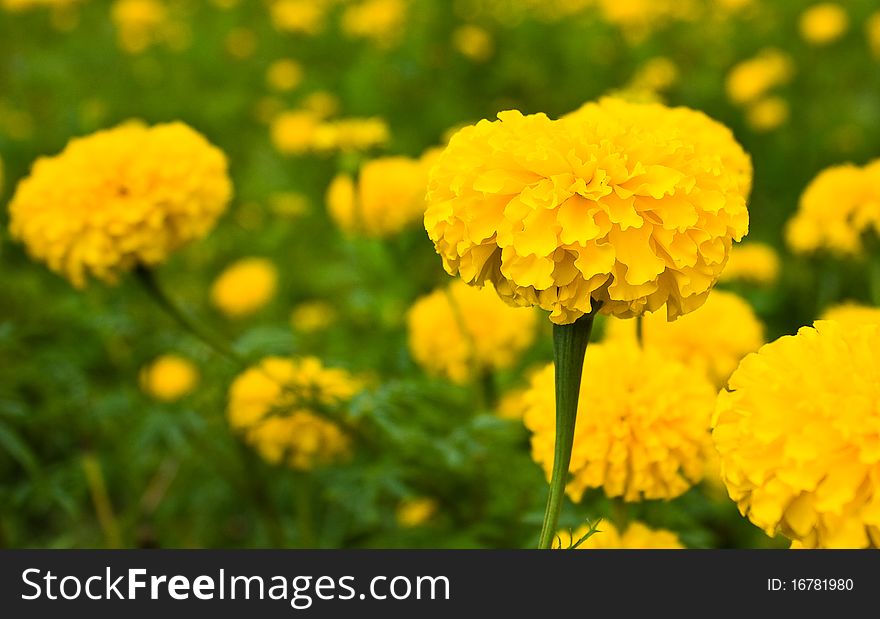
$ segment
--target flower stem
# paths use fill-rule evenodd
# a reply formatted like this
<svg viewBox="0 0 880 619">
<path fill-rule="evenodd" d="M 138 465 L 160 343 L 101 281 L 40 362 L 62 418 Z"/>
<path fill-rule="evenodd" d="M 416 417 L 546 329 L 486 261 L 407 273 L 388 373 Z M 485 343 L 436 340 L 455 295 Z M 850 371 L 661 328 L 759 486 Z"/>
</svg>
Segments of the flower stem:
<svg viewBox="0 0 880 619">
<path fill-rule="evenodd" d="M 151 298 L 155 302 L 180 326 L 205 344 L 215 352 L 230 361 L 242 367 L 247 367 L 248 361 L 232 349 L 228 342 L 208 330 L 191 318 L 165 293 L 152 270 L 143 266 L 138 266 L 134 272 L 137 279 Z"/>
<path fill-rule="evenodd" d="M 556 413 L 555 447 L 549 494 L 538 548 L 547 549 L 551 548 L 563 502 L 573 443 L 583 365 L 586 350 L 591 334 L 595 312 L 583 316 L 570 325 L 553 325 L 555 379 Z"/>
</svg>

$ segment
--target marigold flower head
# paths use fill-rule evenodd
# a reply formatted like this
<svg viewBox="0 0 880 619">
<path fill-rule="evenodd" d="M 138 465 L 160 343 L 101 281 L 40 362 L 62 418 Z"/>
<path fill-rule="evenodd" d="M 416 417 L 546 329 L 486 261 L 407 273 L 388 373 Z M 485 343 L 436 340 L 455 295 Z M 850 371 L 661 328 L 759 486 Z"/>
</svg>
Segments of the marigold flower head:
<svg viewBox="0 0 880 619">
<path fill-rule="evenodd" d="M 164 3 L 159 0 L 115 0 L 111 9 L 111 18 L 117 30 L 119 46 L 125 51 L 133 54 L 142 52 L 162 38 L 162 28 L 168 24 L 168 11 Z"/>
<path fill-rule="evenodd" d="M 679 70 L 673 61 L 665 57 L 658 56 L 646 61 L 638 70 L 629 83 L 629 88 L 634 91 L 644 91 L 658 93 L 666 90 L 676 83 L 679 78 Z"/>
<path fill-rule="evenodd" d="M 520 308 L 511 308 L 500 300 L 489 285 L 482 289 L 471 287 L 461 282 L 454 282 L 447 288 L 437 290 L 417 300 L 410 309 L 407 316 L 409 346 L 416 362 L 431 374 L 446 377 L 460 384 L 479 377 L 483 372 L 511 367 L 522 353 L 534 341 L 536 317 L 532 311 Z"/>
<path fill-rule="evenodd" d="M 347 6 L 342 14 L 341 23 L 343 32 L 350 37 L 368 39 L 380 46 L 387 46 L 395 42 L 400 35 L 407 20 L 408 0 L 362 0 Z"/>
<path fill-rule="evenodd" d="M 640 522 L 631 522 L 622 534 L 610 521 L 604 520 L 599 523 L 597 531 L 578 546 L 577 550 L 596 549 L 608 550 L 619 549 L 629 549 L 633 550 L 648 549 L 685 549 L 684 545 L 680 541 L 677 534 L 671 531 L 662 529 L 652 529 Z M 573 531 L 560 531 L 558 535 L 561 541 L 561 549 L 569 548 L 590 531 L 589 526 L 583 526 Z"/>
<path fill-rule="evenodd" d="M 787 121 L 789 116 L 789 104 L 785 99 L 775 96 L 771 96 L 759 100 L 751 104 L 746 111 L 746 121 L 750 128 L 756 132 L 761 133 L 769 132 L 776 129 Z"/>
<path fill-rule="evenodd" d="M 587 488 L 602 488 L 607 496 L 632 501 L 675 498 L 701 479 L 708 449 L 710 420 L 716 392 L 710 381 L 697 371 L 663 355 L 655 348 L 641 348 L 624 340 L 610 344 L 591 344 L 586 353 L 567 492 L 574 501 L 579 501 Z M 532 433 L 532 457 L 550 475 L 554 458 L 555 422 L 554 368 L 550 365 L 535 375 L 526 398 L 528 403 L 523 422 Z"/>
<path fill-rule="evenodd" d="M 860 304 L 853 302 L 845 302 L 828 308 L 822 313 L 821 320 L 835 321 L 847 327 L 853 327 L 874 324 L 880 325 L 880 308 Z"/>
<path fill-rule="evenodd" d="M 277 290 L 278 274 L 277 269 L 273 262 L 264 258 L 251 257 L 239 260 L 228 267 L 219 275 L 212 285 L 210 295 L 212 304 L 228 317 L 239 318 L 250 315 L 263 308 L 274 296 Z"/>
<path fill-rule="evenodd" d="M 181 123 L 160 124 L 151 128 L 140 124 L 131 123 L 72 140 L 59 155 L 36 160 L 29 176 L 20 182 L 9 206 L 11 235 L 24 243 L 30 255 L 79 287 L 84 286 L 89 275 L 109 283 L 115 282 L 120 274 L 139 265 L 154 266 L 164 261 L 170 253 L 191 241 L 205 236 L 228 205 L 232 192 L 225 155 L 194 130 Z"/>
<path fill-rule="evenodd" d="M 270 6 L 270 15 L 273 26 L 279 31 L 284 32 L 312 35 L 318 34 L 323 30 L 325 17 L 330 3 L 326 0 L 275 0 Z"/>
<path fill-rule="evenodd" d="M 768 48 L 752 58 L 741 62 L 732 68 L 726 77 L 726 89 L 728 96 L 732 102 L 738 105 L 743 105 L 756 101 L 774 87 L 787 83 L 792 77 L 794 70 L 793 62 L 788 55 L 776 49 Z"/>
<path fill-rule="evenodd" d="M 293 329 L 301 333 L 315 333 L 324 330 L 333 324 L 337 318 L 337 313 L 335 307 L 331 303 L 324 301 L 317 300 L 313 301 L 304 302 L 295 307 L 291 313 L 290 322 Z"/>
<path fill-rule="evenodd" d="M 427 183 L 427 168 L 420 160 L 399 156 L 374 159 L 366 162 L 361 167 L 356 181 L 346 173 L 340 173 L 331 182 L 327 191 L 326 200 L 328 211 L 335 222 L 346 234 L 360 234 L 372 237 L 384 237 L 397 233 L 423 217 L 425 208 L 425 190 Z"/>
<path fill-rule="evenodd" d="M 453 32 L 452 39 L 453 45 L 458 52 L 469 59 L 476 62 L 484 62 L 490 58 L 494 50 L 494 43 L 490 34 L 484 28 L 471 24 L 466 24 L 459 27 Z"/>
<path fill-rule="evenodd" d="M 143 368 L 140 373 L 140 386 L 145 393 L 158 400 L 168 402 L 175 401 L 190 393 L 195 387 L 199 379 L 199 373 L 197 367 L 189 360 L 177 355 L 167 354 L 159 357 Z"/>
<path fill-rule="evenodd" d="M 312 112 L 304 110 L 282 112 L 272 120 L 270 128 L 270 135 L 272 143 L 281 154 L 301 155 L 312 149 L 316 133 L 321 122 L 321 118 Z"/>
<path fill-rule="evenodd" d="M 718 387 L 723 386 L 744 356 L 759 349 L 764 343 L 763 326 L 748 303 L 734 293 L 716 290 L 701 308 L 672 322 L 668 322 L 662 312 L 646 313 L 642 319 L 642 345 L 660 350 L 666 355 L 702 372 Z M 612 342 L 623 339 L 634 341 L 636 336 L 636 326 L 633 321 L 610 320 L 606 325 L 606 340 Z"/>
<path fill-rule="evenodd" d="M 371 118 L 345 118 L 321 123 L 317 128 L 314 135 L 314 148 L 319 151 L 337 151 L 346 152 L 367 150 L 386 143 L 390 137 L 388 125 L 383 119 L 376 117 Z"/>
<path fill-rule="evenodd" d="M 325 368 L 317 358 L 288 359 L 270 356 L 239 375 L 229 389 L 228 417 L 230 425 L 269 462 L 275 464 L 284 463 L 297 470 L 307 470 L 343 459 L 350 451 L 350 438 L 330 416 L 337 413 L 356 394 L 360 387 L 357 381 L 344 370 Z"/>
<path fill-rule="evenodd" d="M 840 38 L 848 29 L 849 19 L 846 11 L 839 3 L 825 2 L 808 7 L 801 15 L 799 21 L 799 29 L 802 39 L 814 45 L 825 45 L 833 42 Z"/>
<path fill-rule="evenodd" d="M 803 254 L 824 250 L 843 256 L 857 256 L 863 252 L 863 235 L 867 233 L 880 234 L 880 158 L 864 167 L 849 164 L 830 167 L 819 173 L 810 183 L 801 196 L 797 213 L 789 221 L 786 228 L 786 241 L 793 251 Z"/>
<path fill-rule="evenodd" d="M 303 78 L 303 70 L 301 65 L 293 59 L 285 58 L 274 61 L 268 68 L 266 74 L 266 80 L 269 86 L 274 90 L 282 92 L 287 92 L 295 89 L 301 82 Z"/>
<path fill-rule="evenodd" d="M 722 273 L 719 281 L 726 282 L 740 280 L 762 285 L 769 285 L 775 283 L 779 276 L 780 262 L 777 252 L 772 246 L 757 242 L 748 242 L 733 246 L 727 265 Z"/>
<path fill-rule="evenodd" d="M 459 131 L 440 155 L 430 174 L 425 225 L 447 272 L 475 285 L 492 282 L 500 296 L 513 305 L 537 305 L 549 311 L 552 322 L 565 325 L 594 310 L 600 301 L 602 313 L 628 318 L 666 305 L 669 320 L 695 309 L 703 303 L 723 268 L 732 243 L 748 231 L 746 200 L 751 181 L 751 161 L 726 128 L 697 111 L 605 98 L 555 122 L 542 114 L 525 116 L 515 111 L 501 112 L 495 122 L 485 120 Z"/>
<path fill-rule="evenodd" d="M 880 384 L 876 379 L 880 370 L 880 325 L 872 324 L 855 327 L 832 321 L 816 321 L 812 327 L 802 327 L 795 336 L 785 336 L 746 357 L 730 379 L 729 390 L 720 393 L 715 414 L 713 436 L 722 460 L 722 476 L 730 494 L 743 514 L 770 536 L 779 532 L 809 548 L 859 548 L 880 546 L 880 407 Z"/>
<path fill-rule="evenodd" d="M 438 510 L 438 506 L 437 501 L 429 497 L 418 497 L 402 501 L 397 508 L 396 513 L 396 518 L 398 525 L 404 528 L 413 528 L 423 525 L 432 519 Z"/>
</svg>

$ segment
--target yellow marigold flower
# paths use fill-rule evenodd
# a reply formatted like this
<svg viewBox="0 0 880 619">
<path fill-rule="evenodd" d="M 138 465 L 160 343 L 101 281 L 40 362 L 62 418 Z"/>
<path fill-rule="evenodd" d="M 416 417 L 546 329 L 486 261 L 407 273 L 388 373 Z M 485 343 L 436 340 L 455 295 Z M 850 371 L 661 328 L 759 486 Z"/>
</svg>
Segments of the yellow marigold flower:
<svg viewBox="0 0 880 619">
<path fill-rule="evenodd" d="M 747 302 L 733 293 L 716 289 L 701 308 L 672 322 L 668 322 L 662 312 L 646 313 L 642 319 L 642 342 L 644 346 L 655 348 L 666 355 L 702 372 L 718 387 L 723 386 L 744 356 L 759 349 L 764 344 L 763 325 Z M 624 339 L 635 340 L 636 324 L 632 321 L 611 320 L 606 325 L 606 339 L 612 343 L 616 340 Z"/>
<path fill-rule="evenodd" d="M 300 64 L 293 59 L 285 58 L 274 61 L 267 70 L 266 77 L 267 84 L 274 90 L 282 92 L 288 92 L 293 90 L 301 83 L 303 76 L 303 70 Z"/>
<path fill-rule="evenodd" d="M 177 355 L 167 354 L 159 357 L 141 370 L 140 377 L 140 384 L 143 391 L 157 400 L 168 402 L 175 401 L 192 392 L 199 380 L 199 372 L 195 365 L 189 360 Z"/>
<path fill-rule="evenodd" d="M 359 391 L 360 385 L 345 370 L 325 368 L 317 358 L 290 359 L 269 357 L 239 375 L 231 385 L 229 393 L 228 418 L 231 426 L 268 461 L 275 464 L 284 463 L 297 470 L 307 470 L 342 459 L 350 453 L 350 439 L 337 423 L 328 418 L 328 414 L 337 412 Z"/>
<path fill-rule="evenodd" d="M 385 237 L 396 233 L 423 217 L 425 208 L 425 190 L 427 183 L 427 170 L 420 160 L 397 156 L 374 159 L 363 164 L 356 182 L 347 174 L 341 173 L 334 178 L 328 188 L 326 197 L 327 209 L 335 222 L 346 234 L 361 234 L 372 237 Z"/>
<path fill-rule="evenodd" d="M 622 534 L 611 522 L 604 520 L 599 523 L 597 531 L 577 547 L 578 550 L 587 549 L 629 549 L 633 550 L 648 549 L 684 549 L 685 547 L 680 541 L 676 533 L 662 529 L 652 529 L 640 522 L 632 522 Z M 563 549 L 570 547 L 588 533 L 590 529 L 587 525 L 572 532 L 566 530 L 558 533 Z"/>
<path fill-rule="evenodd" d="M 419 497 L 402 501 L 399 505 L 396 511 L 396 519 L 399 526 L 405 528 L 413 528 L 423 525 L 433 518 L 438 509 L 437 501 L 429 497 Z"/>
<path fill-rule="evenodd" d="M 509 307 L 498 298 L 489 286 L 480 290 L 457 281 L 446 288 L 435 291 L 417 300 L 409 310 L 407 317 L 409 347 L 417 363 L 431 374 L 439 375 L 460 383 L 479 377 L 483 372 L 507 368 L 513 365 L 521 354 L 534 340 L 536 321 L 535 313 L 525 309 Z"/>
<path fill-rule="evenodd" d="M 802 327 L 795 336 L 784 336 L 745 358 L 730 380 L 729 391 L 720 392 L 715 415 L 713 436 L 722 460 L 722 476 L 730 494 L 742 513 L 770 536 L 779 532 L 809 548 L 853 548 L 880 547 L 880 408 L 880 383 L 875 379 L 880 371 L 880 324 L 854 326 L 831 321 L 817 321 L 813 327 Z"/>
<path fill-rule="evenodd" d="M 811 6 L 802 13 L 799 20 L 799 29 L 802 39 L 814 45 L 825 45 L 833 42 L 840 38 L 848 29 L 849 19 L 846 10 L 837 3 L 826 2 Z"/>
<path fill-rule="evenodd" d="M 162 38 L 162 29 L 168 22 L 168 12 L 164 3 L 159 0 L 116 0 L 111 9 L 111 18 L 117 30 L 119 46 L 128 53 L 141 53 Z"/>
<path fill-rule="evenodd" d="M 785 99 L 775 96 L 770 96 L 762 99 L 751 104 L 746 111 L 746 122 L 753 130 L 760 133 L 772 131 L 780 126 L 788 120 L 789 114 L 789 104 Z"/>
<path fill-rule="evenodd" d="M 273 119 L 270 128 L 270 134 L 271 140 L 276 149 L 282 154 L 299 155 L 307 152 L 312 149 L 320 121 L 319 117 L 312 112 L 303 110 L 282 112 Z"/>
<path fill-rule="evenodd" d="M 853 302 L 846 302 L 827 308 L 822 314 L 821 319 L 838 322 L 847 327 L 852 327 L 875 324 L 880 325 L 880 308 L 863 305 Z"/>
<path fill-rule="evenodd" d="M 290 322 L 293 329 L 302 333 L 313 333 L 324 330 L 333 324 L 336 320 L 336 308 L 331 304 L 324 301 L 312 301 L 299 304 L 291 313 Z"/>
<path fill-rule="evenodd" d="M 870 16 L 866 21 L 865 30 L 871 52 L 875 59 L 880 60 L 880 11 L 877 11 Z"/>
<path fill-rule="evenodd" d="M 484 29 L 478 26 L 471 24 L 467 24 L 459 27 L 453 32 L 452 39 L 453 45 L 457 51 L 466 57 L 476 62 L 484 62 L 490 58 L 494 50 L 494 44 L 491 35 Z"/>
<path fill-rule="evenodd" d="M 725 282 L 738 280 L 751 282 L 762 285 L 772 285 L 778 278 L 780 267 L 779 257 L 774 248 L 766 244 L 757 242 L 748 242 L 736 245 L 732 248 L 728 262 L 719 281 Z"/>
<path fill-rule="evenodd" d="M 592 311 L 599 301 L 602 313 L 628 318 L 666 305 L 669 320 L 698 308 L 705 300 L 724 266 L 733 240 L 739 240 L 748 229 L 747 195 L 751 184 L 751 161 L 726 128 L 697 111 L 605 98 L 555 122 L 543 114 L 524 116 L 516 111 L 500 112 L 496 122 L 485 120 L 456 133 L 430 173 L 425 225 L 447 272 L 475 285 L 492 282 L 500 296 L 513 305 L 537 305 L 551 312 L 550 320 L 565 325 Z"/>
<path fill-rule="evenodd" d="M 635 91 L 662 92 L 668 89 L 678 81 L 679 75 L 678 69 L 674 62 L 668 58 L 664 57 L 656 57 L 649 60 L 642 65 L 630 81 L 629 88 Z"/>
<path fill-rule="evenodd" d="M 390 135 L 387 123 L 382 118 L 345 118 L 321 123 L 317 128 L 314 135 L 314 149 L 321 151 L 331 151 L 335 150 L 345 152 L 366 150 L 386 143 L 389 139 Z"/>
<path fill-rule="evenodd" d="M 408 6 L 407 0 L 362 0 L 346 7 L 342 15 L 341 22 L 343 32 L 351 37 L 368 39 L 381 46 L 388 45 L 396 41 L 402 31 L 406 21 Z"/>
<path fill-rule="evenodd" d="M 277 268 L 270 260 L 263 258 L 245 258 L 234 263 L 225 269 L 213 283 L 210 294 L 212 304 L 228 317 L 239 318 L 250 315 L 263 308 L 276 295 L 278 276 Z"/>
<path fill-rule="evenodd" d="M 737 105 L 743 105 L 756 101 L 773 88 L 786 83 L 791 79 L 794 69 L 793 63 L 789 56 L 777 49 L 767 48 L 752 58 L 741 62 L 732 68 L 726 77 L 726 89 L 729 99 Z"/>
<path fill-rule="evenodd" d="M 313 35 L 319 34 L 323 30 L 325 16 L 329 3 L 325 0 L 275 0 L 270 7 L 270 14 L 272 23 L 277 30 L 285 32 Z"/>
<path fill-rule="evenodd" d="M 664 355 L 655 348 L 640 348 L 624 340 L 610 344 L 591 344 L 586 353 L 570 470 L 572 476 L 565 491 L 575 501 L 579 501 L 587 488 L 602 488 L 607 496 L 632 501 L 675 498 L 701 479 L 708 449 L 710 421 L 716 390 L 702 374 Z M 550 365 L 532 378 L 523 422 L 532 433 L 532 458 L 550 475 L 554 457 L 555 427 L 554 367 Z"/>
<path fill-rule="evenodd" d="M 850 164 L 829 167 L 819 173 L 807 187 L 801 197 L 797 213 L 789 221 L 786 228 L 786 241 L 795 253 L 809 253 L 825 249 L 837 255 L 852 256 L 861 254 L 863 250 L 862 235 L 868 232 L 880 233 L 880 158 L 863 168 Z"/>
<path fill-rule="evenodd" d="M 29 176 L 20 182 L 9 206 L 11 235 L 25 244 L 31 256 L 41 261 L 79 287 L 84 287 L 88 274 L 111 284 L 122 273 L 138 265 L 153 266 L 163 262 L 172 251 L 207 234 L 228 205 L 232 191 L 224 154 L 191 128 L 181 123 L 161 124 L 151 128 L 137 123 L 131 123 L 72 140 L 59 155 L 37 159 Z"/>
</svg>

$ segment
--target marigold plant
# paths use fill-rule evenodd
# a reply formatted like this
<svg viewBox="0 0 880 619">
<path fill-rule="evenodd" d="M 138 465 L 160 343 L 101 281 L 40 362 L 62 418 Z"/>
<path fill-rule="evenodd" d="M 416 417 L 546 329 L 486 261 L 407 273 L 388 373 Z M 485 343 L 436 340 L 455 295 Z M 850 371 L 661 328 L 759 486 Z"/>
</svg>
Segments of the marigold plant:
<svg viewBox="0 0 880 619">
<path fill-rule="evenodd" d="M 679 539 L 677 534 L 671 531 L 662 529 L 653 529 L 640 522 L 631 522 L 622 533 L 612 522 L 604 520 L 599 523 L 596 531 L 576 547 L 578 550 L 595 549 L 609 550 L 616 549 L 628 549 L 632 550 L 647 549 L 681 549 L 686 548 Z M 560 531 L 558 534 L 562 549 L 570 548 L 585 536 L 590 530 L 590 526 L 584 526 L 572 531 Z"/>
</svg>

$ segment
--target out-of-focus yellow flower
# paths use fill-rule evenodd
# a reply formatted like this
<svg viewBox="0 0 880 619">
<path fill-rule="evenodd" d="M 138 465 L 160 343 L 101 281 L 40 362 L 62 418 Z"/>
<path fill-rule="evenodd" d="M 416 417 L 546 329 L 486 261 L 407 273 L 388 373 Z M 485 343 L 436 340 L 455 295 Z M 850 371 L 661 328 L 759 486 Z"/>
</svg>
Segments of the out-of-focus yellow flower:
<svg viewBox="0 0 880 619">
<path fill-rule="evenodd" d="M 452 39 L 453 44 L 456 50 L 466 57 L 476 62 L 484 62 L 490 58 L 494 50 L 494 44 L 491 35 L 484 28 L 471 24 L 466 24 L 459 27 L 453 32 Z"/>
<path fill-rule="evenodd" d="M 252 57 L 256 51 L 258 43 L 257 35 L 254 31 L 248 28 L 239 27 L 231 30 L 227 35 L 225 41 L 225 49 L 230 56 L 236 59 L 242 60 Z"/>
<path fill-rule="evenodd" d="M 723 386 L 744 356 L 759 349 L 764 343 L 763 326 L 751 307 L 744 299 L 730 292 L 715 290 L 701 308 L 670 323 L 662 312 L 646 313 L 642 319 L 642 346 L 654 348 L 666 355 L 705 374 L 718 387 Z M 636 326 L 634 321 L 611 320 L 606 325 L 606 340 L 611 344 L 622 339 L 634 341 L 636 336 Z"/>
<path fill-rule="evenodd" d="M 877 11 L 870 16 L 866 21 L 865 30 L 871 52 L 875 59 L 880 60 L 880 11 Z"/>
<path fill-rule="evenodd" d="M 425 524 L 436 514 L 438 507 L 437 502 L 433 499 L 429 497 L 420 497 L 404 500 L 398 506 L 396 512 L 396 519 L 399 526 L 405 528 L 414 528 Z"/>
<path fill-rule="evenodd" d="M 637 91 L 645 91 L 657 93 L 665 91 L 676 83 L 679 78 L 679 71 L 674 62 L 668 58 L 658 56 L 646 61 L 637 71 L 630 81 L 628 88 Z"/>
<path fill-rule="evenodd" d="M 825 45 L 833 42 L 840 38 L 848 29 L 849 19 L 846 11 L 839 3 L 825 2 L 808 7 L 801 15 L 799 21 L 799 29 L 802 39 L 814 45 Z"/>
<path fill-rule="evenodd" d="M 743 105 L 756 101 L 774 87 L 785 84 L 791 79 L 794 71 L 794 64 L 788 55 L 776 49 L 769 48 L 762 51 L 753 58 L 743 61 L 733 67 L 728 74 L 726 80 L 726 89 L 728 97 L 734 104 Z"/>
<path fill-rule="evenodd" d="M 350 438 L 329 415 L 338 416 L 341 408 L 361 389 L 359 384 L 346 370 L 325 368 L 318 359 L 311 357 L 292 359 L 269 357 L 239 375 L 229 389 L 228 419 L 231 426 L 269 462 L 275 464 L 283 463 L 297 470 L 307 470 L 337 461 L 347 456 L 350 451 Z"/>
<path fill-rule="evenodd" d="M 773 131 L 787 121 L 789 117 L 789 105 L 787 101 L 781 97 L 775 96 L 771 96 L 759 100 L 749 105 L 746 111 L 746 121 L 752 130 L 760 133 Z"/>
<path fill-rule="evenodd" d="M 675 498 L 701 479 L 710 444 L 709 429 L 716 390 L 703 374 L 664 355 L 655 348 L 641 348 L 625 340 L 607 344 L 592 344 L 586 353 L 567 492 L 574 501 L 579 501 L 587 488 L 602 488 L 608 497 L 622 497 L 626 501 Z M 528 406 L 523 421 L 532 434 L 532 458 L 550 475 L 554 457 L 555 426 L 554 369 L 552 364 L 534 376 L 527 396 Z"/>
<path fill-rule="evenodd" d="M 813 327 L 802 327 L 795 336 L 784 336 L 745 358 L 730 380 L 729 390 L 719 393 L 713 434 L 722 462 L 722 476 L 732 499 L 736 501 L 742 514 L 771 536 L 779 532 L 809 548 L 851 548 L 880 547 L 880 410 L 880 383 L 875 379 L 880 371 L 880 324 L 853 326 L 831 321 L 817 321 Z"/>
<path fill-rule="evenodd" d="M 719 281 L 726 282 L 739 280 L 762 285 L 772 285 L 778 278 L 780 267 L 779 257 L 774 248 L 766 244 L 757 242 L 748 242 L 736 245 L 732 248 L 728 262 Z"/>
<path fill-rule="evenodd" d="M 622 534 L 611 522 L 604 520 L 599 523 L 597 531 L 577 547 L 578 550 L 595 549 L 629 549 L 633 550 L 646 549 L 684 549 L 685 547 L 680 541 L 676 533 L 662 529 L 652 529 L 640 522 L 632 522 Z M 562 549 L 569 548 L 589 532 L 590 527 L 583 526 L 572 532 L 566 530 L 558 533 Z"/>
<path fill-rule="evenodd" d="M 270 136 L 273 144 L 278 151 L 283 154 L 299 155 L 307 152 L 313 147 L 315 135 L 321 120 L 313 112 L 301 110 L 283 112 L 274 118 L 270 127 Z"/>
<path fill-rule="evenodd" d="M 856 256 L 863 252 L 862 235 L 869 232 L 880 235 L 880 158 L 863 167 L 850 164 L 829 167 L 819 173 L 807 187 L 801 197 L 797 213 L 789 220 L 786 229 L 786 241 L 795 252 L 804 254 L 824 250 L 843 256 Z"/>
<path fill-rule="evenodd" d="M 228 205 L 232 191 L 225 155 L 192 128 L 180 123 L 161 124 L 151 128 L 138 123 L 130 123 L 70 141 L 59 155 L 37 159 L 29 176 L 20 182 L 9 206 L 11 235 L 24 243 L 30 255 L 65 277 L 76 287 L 83 287 L 89 275 L 109 283 L 115 282 L 120 274 L 139 265 L 151 267 L 162 263 L 172 251 L 207 234 Z"/>
<path fill-rule="evenodd" d="M 273 262 L 264 258 L 245 258 L 234 263 L 225 269 L 212 284 L 210 296 L 212 304 L 225 315 L 234 318 L 240 318 L 250 315 L 263 308 L 274 296 L 277 290 L 278 272 Z"/>
<path fill-rule="evenodd" d="M 871 324 L 880 325 L 880 308 L 860 304 L 853 302 L 846 302 L 827 308 L 823 313 L 821 317 L 822 320 L 836 321 L 848 328 Z"/>
<path fill-rule="evenodd" d="M 342 30 L 350 37 L 367 39 L 380 46 L 387 46 L 395 43 L 401 34 L 406 23 L 408 8 L 408 0 L 362 0 L 355 3 L 350 3 L 344 10 L 341 20 Z"/>
<path fill-rule="evenodd" d="M 345 152 L 366 150 L 386 143 L 390 136 L 387 123 L 382 118 L 374 117 L 372 118 L 344 118 L 322 123 L 317 127 L 314 137 L 314 146 L 317 151 L 338 151 Z"/>
<path fill-rule="evenodd" d="M 537 305 L 551 312 L 550 320 L 565 325 L 594 310 L 601 301 L 600 312 L 628 318 L 666 305 L 669 320 L 700 307 L 723 269 L 732 243 L 748 231 L 746 199 L 751 183 L 751 161 L 727 128 L 697 111 L 605 98 L 555 122 L 542 114 L 524 116 L 516 111 L 501 112 L 495 122 L 484 120 L 455 134 L 430 173 L 425 226 L 448 273 L 476 286 L 491 281 L 500 295 L 513 305 Z"/>
<path fill-rule="evenodd" d="M 677 20 L 689 20 L 696 17 L 697 4 L 692 0 L 595 0 L 602 17 L 607 22 L 621 28 L 625 33 L 638 41 L 667 22 Z"/>
<path fill-rule="evenodd" d="M 303 109 L 307 110 L 322 119 L 335 115 L 338 112 L 340 105 L 338 98 L 334 94 L 327 91 L 320 90 L 312 93 L 303 98 L 301 104 Z"/>
<path fill-rule="evenodd" d="M 417 363 L 431 374 L 446 377 L 460 384 L 479 377 L 485 372 L 513 366 L 521 353 L 534 341 L 536 321 L 535 312 L 521 308 L 512 308 L 499 299 L 490 286 L 481 289 L 468 286 L 458 280 L 446 288 L 437 290 L 417 300 L 409 310 L 407 317 L 409 347 Z"/>
<path fill-rule="evenodd" d="M 293 59 L 284 58 L 274 61 L 268 68 L 266 74 L 266 81 L 271 89 L 281 92 L 288 92 L 293 90 L 301 83 L 303 76 L 303 70 L 301 65 Z"/>
<path fill-rule="evenodd" d="M 273 25 L 278 31 L 310 35 L 320 34 L 324 27 L 325 15 L 330 3 L 326 0 L 275 0 L 271 5 L 270 14 Z"/>
<path fill-rule="evenodd" d="M 396 233 L 421 219 L 424 214 L 428 170 L 420 160 L 398 156 L 370 160 L 362 165 L 356 183 L 349 175 L 342 173 L 336 176 L 328 187 L 326 199 L 328 211 L 337 225 L 347 234 L 360 234 L 372 237 L 385 237 Z"/>
<path fill-rule="evenodd" d="M 335 307 L 331 304 L 325 301 L 311 301 L 301 303 L 291 312 L 290 321 L 292 328 L 301 333 L 315 333 L 324 330 L 333 324 L 337 318 L 337 313 Z"/>
<path fill-rule="evenodd" d="M 160 401 L 171 402 L 179 399 L 192 392 L 199 380 L 199 373 L 194 363 L 187 359 L 177 355 L 167 354 L 159 357 L 143 368 L 140 373 L 140 384 L 143 391 L 150 396 Z"/>
<path fill-rule="evenodd" d="M 162 28 L 168 24 L 168 11 L 164 3 L 159 0 L 115 0 L 111 10 L 111 18 L 117 30 L 119 46 L 125 51 L 134 54 L 142 52 L 162 38 Z"/>
</svg>

